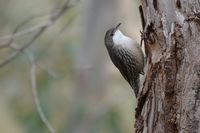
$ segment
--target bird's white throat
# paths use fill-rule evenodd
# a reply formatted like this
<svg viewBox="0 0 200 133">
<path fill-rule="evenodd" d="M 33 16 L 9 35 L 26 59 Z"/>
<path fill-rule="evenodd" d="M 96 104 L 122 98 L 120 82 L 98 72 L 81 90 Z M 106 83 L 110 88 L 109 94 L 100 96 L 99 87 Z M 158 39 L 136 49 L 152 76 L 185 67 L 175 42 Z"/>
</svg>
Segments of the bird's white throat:
<svg viewBox="0 0 200 133">
<path fill-rule="evenodd" d="M 115 33 L 113 37 L 113 41 L 114 45 L 120 45 L 124 46 L 125 45 L 132 45 L 133 44 L 133 40 L 130 38 L 126 36 L 118 29 Z"/>
</svg>

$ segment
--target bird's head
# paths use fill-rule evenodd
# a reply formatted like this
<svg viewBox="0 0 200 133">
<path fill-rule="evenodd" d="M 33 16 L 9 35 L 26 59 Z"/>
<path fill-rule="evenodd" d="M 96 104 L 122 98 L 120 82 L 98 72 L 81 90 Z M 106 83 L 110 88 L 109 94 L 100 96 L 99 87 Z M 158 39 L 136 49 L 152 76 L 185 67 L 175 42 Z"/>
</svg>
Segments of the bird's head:
<svg viewBox="0 0 200 133">
<path fill-rule="evenodd" d="M 114 39 L 118 36 L 119 32 L 121 33 L 118 28 L 120 28 L 118 27 L 122 24 L 120 22 L 117 26 L 108 30 L 107 30 L 104 41 L 105 41 L 105 45 L 108 47 L 112 47 L 114 44 Z"/>
<path fill-rule="evenodd" d="M 106 33 L 106 37 L 108 37 L 113 38 L 115 36 L 116 32 L 121 24 L 120 22 L 116 27 L 109 29 Z"/>
<path fill-rule="evenodd" d="M 119 30 L 119 26 L 122 24 L 120 23 L 115 27 L 110 29 L 106 32 L 105 39 L 105 43 L 106 47 L 110 49 L 111 48 L 114 46 L 121 45 L 119 46 L 125 47 L 129 47 L 131 43 L 132 45 L 133 41 L 133 40 L 127 36 L 126 36 Z"/>
</svg>

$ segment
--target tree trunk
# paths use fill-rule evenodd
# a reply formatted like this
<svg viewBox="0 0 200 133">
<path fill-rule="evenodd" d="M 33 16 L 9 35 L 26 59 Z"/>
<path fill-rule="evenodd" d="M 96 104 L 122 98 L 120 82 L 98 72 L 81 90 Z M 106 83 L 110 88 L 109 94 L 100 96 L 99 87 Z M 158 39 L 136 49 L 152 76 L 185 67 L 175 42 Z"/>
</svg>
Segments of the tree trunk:
<svg viewBox="0 0 200 133">
<path fill-rule="evenodd" d="M 138 97 L 138 101 L 136 111 L 136 120 L 135 124 L 136 132 L 153 133 L 175 133 L 179 132 L 184 133 L 200 133 L 200 32 L 199 34 L 200 26 L 200 14 L 197 12 L 200 11 L 200 4 L 199 0 L 141 0 L 141 4 L 144 16 L 144 39 L 147 58 L 147 67 L 145 80 Z"/>
</svg>

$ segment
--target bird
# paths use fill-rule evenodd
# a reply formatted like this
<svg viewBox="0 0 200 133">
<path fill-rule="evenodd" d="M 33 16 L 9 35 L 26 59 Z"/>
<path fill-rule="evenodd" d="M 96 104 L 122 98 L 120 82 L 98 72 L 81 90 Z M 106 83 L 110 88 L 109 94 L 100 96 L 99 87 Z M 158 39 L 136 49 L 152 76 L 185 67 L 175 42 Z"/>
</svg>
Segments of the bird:
<svg viewBox="0 0 200 133">
<path fill-rule="evenodd" d="M 125 35 L 119 30 L 119 26 L 122 24 L 120 22 L 117 26 L 106 31 L 105 37 L 104 40 L 105 45 L 111 60 L 113 63 L 118 69 L 125 80 L 129 83 L 132 88 L 134 92 L 136 97 L 138 96 L 140 84 L 140 74 L 144 75 L 144 55 L 142 49 L 138 43 L 133 39 Z"/>
</svg>

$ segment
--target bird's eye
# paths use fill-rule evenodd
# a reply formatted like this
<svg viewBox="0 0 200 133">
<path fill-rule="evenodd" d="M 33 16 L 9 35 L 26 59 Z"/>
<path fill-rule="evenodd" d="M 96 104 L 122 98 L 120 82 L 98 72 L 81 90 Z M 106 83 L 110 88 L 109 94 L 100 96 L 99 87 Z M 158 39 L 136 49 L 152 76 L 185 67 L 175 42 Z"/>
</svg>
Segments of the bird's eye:
<svg viewBox="0 0 200 133">
<path fill-rule="evenodd" d="M 112 32 L 111 31 L 110 36 L 114 36 L 114 33 Z"/>
</svg>

